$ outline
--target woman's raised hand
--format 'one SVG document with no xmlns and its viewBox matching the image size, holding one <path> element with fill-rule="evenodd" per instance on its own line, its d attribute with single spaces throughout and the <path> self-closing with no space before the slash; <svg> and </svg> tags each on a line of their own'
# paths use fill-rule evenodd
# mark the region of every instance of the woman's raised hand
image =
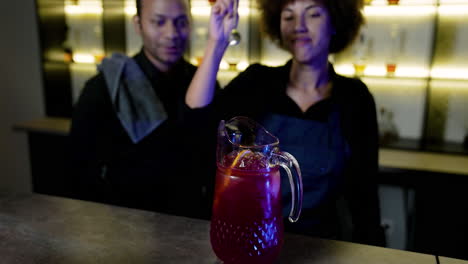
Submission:
<svg viewBox="0 0 468 264">
<path fill-rule="evenodd" d="M 203 59 L 197 70 L 187 91 L 185 101 L 190 108 L 197 108 L 204 107 L 213 101 L 216 83 L 216 77 L 219 69 L 219 65 L 229 43 L 231 32 L 237 27 L 238 19 L 238 0 L 217 0 L 213 6 L 211 12 L 209 31 L 209 38 L 205 50 Z"/>
<path fill-rule="evenodd" d="M 236 29 L 237 27 L 239 15 L 238 14 L 238 4 L 239 0 L 217 0 L 213 6 L 211 12 L 210 24 L 209 33 L 209 40 L 214 41 L 218 44 L 227 46 L 229 44 L 229 40 L 232 30 Z"/>
</svg>

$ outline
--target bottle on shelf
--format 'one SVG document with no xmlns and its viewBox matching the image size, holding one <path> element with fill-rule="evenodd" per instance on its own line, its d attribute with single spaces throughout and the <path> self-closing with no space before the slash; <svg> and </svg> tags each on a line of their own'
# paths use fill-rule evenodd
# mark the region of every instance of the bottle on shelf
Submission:
<svg viewBox="0 0 468 264">
<path fill-rule="evenodd" d="M 402 43 L 401 32 L 398 24 L 392 24 L 390 27 L 390 32 L 389 49 L 386 61 L 386 73 L 388 77 L 394 77 L 397 69 L 397 65 L 402 48 Z"/>
<path fill-rule="evenodd" d="M 63 52 L 64 50 L 64 55 L 63 60 L 64 62 L 69 63 L 73 62 L 73 52 L 71 48 L 69 47 L 64 47 Z"/>
<path fill-rule="evenodd" d="M 356 77 L 357 76 L 363 76 L 366 66 L 366 61 L 362 59 L 358 59 L 360 60 L 356 60 L 353 64 L 354 69 Z"/>
<path fill-rule="evenodd" d="M 387 0 L 388 5 L 398 5 L 399 4 L 399 0 Z"/>
<path fill-rule="evenodd" d="M 354 51 L 354 60 L 353 65 L 356 77 L 357 76 L 363 76 L 367 65 L 367 58 L 369 46 L 369 43 L 366 36 L 364 32 L 361 32 L 355 46 Z"/>
<path fill-rule="evenodd" d="M 391 61 L 390 61 L 386 63 L 386 72 L 388 77 L 393 77 L 395 75 L 396 69 L 396 63 Z"/>
<path fill-rule="evenodd" d="M 231 71 L 235 71 L 239 70 L 237 68 L 239 62 L 240 62 L 242 51 L 240 46 L 229 46 L 228 50 L 226 52 L 225 59 L 228 65 L 228 70 Z"/>
<path fill-rule="evenodd" d="M 379 126 L 379 138 L 380 144 L 384 145 L 389 143 L 390 142 L 395 140 L 398 139 L 399 135 L 394 119 L 394 113 L 389 109 L 382 106 L 379 110 L 378 122 Z"/>
</svg>

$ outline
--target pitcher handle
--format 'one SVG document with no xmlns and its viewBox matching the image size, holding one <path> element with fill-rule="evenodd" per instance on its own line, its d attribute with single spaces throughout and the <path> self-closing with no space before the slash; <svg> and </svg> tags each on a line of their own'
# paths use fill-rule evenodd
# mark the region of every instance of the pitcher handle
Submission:
<svg viewBox="0 0 468 264">
<path fill-rule="evenodd" d="M 292 197 L 292 203 L 291 210 L 289 215 L 288 220 L 293 223 L 298 221 L 301 212 L 302 206 L 303 189 L 301 172 L 297 161 L 294 156 L 287 152 L 279 152 L 274 154 L 279 158 L 279 165 L 287 172 L 290 184 Z M 293 177 L 291 170 L 294 167 L 297 176 Z"/>
</svg>

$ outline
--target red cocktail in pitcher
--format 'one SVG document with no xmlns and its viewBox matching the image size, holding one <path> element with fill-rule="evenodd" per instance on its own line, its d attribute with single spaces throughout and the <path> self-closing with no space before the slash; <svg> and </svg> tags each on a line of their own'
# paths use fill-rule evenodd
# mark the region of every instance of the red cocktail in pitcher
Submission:
<svg viewBox="0 0 468 264">
<path fill-rule="evenodd" d="M 283 241 L 283 225 L 280 177 L 279 167 L 283 167 L 288 174 L 291 183 L 293 205 L 289 218 L 290 222 L 296 222 L 299 216 L 302 200 L 302 182 L 299 167 L 293 156 L 285 152 L 280 152 L 278 148 L 278 139 L 252 120 L 244 117 L 236 117 L 226 123 L 222 121 L 218 129 L 217 169 L 215 193 L 211 223 L 210 238 L 213 249 L 217 256 L 225 263 L 271 263 L 278 257 Z M 294 178 L 290 168 L 295 168 Z"/>
</svg>

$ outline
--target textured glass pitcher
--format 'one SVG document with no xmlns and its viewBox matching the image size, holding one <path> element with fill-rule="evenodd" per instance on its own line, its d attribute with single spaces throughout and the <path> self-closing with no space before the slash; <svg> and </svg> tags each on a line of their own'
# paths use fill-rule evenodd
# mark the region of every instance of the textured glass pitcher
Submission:
<svg viewBox="0 0 468 264">
<path fill-rule="evenodd" d="M 217 166 L 216 182 L 210 233 L 211 245 L 218 258 L 225 263 L 271 263 L 278 257 L 283 241 L 283 224 L 281 194 L 281 184 L 279 167 L 284 168 L 290 180 L 292 197 L 292 206 L 289 217 L 289 221 L 294 222 L 298 220 L 302 205 L 302 181 L 299 166 L 295 158 L 290 154 L 279 150 L 279 140 L 256 122 L 246 117 L 235 117 L 227 122 L 221 121 L 218 129 Z"/>
</svg>

